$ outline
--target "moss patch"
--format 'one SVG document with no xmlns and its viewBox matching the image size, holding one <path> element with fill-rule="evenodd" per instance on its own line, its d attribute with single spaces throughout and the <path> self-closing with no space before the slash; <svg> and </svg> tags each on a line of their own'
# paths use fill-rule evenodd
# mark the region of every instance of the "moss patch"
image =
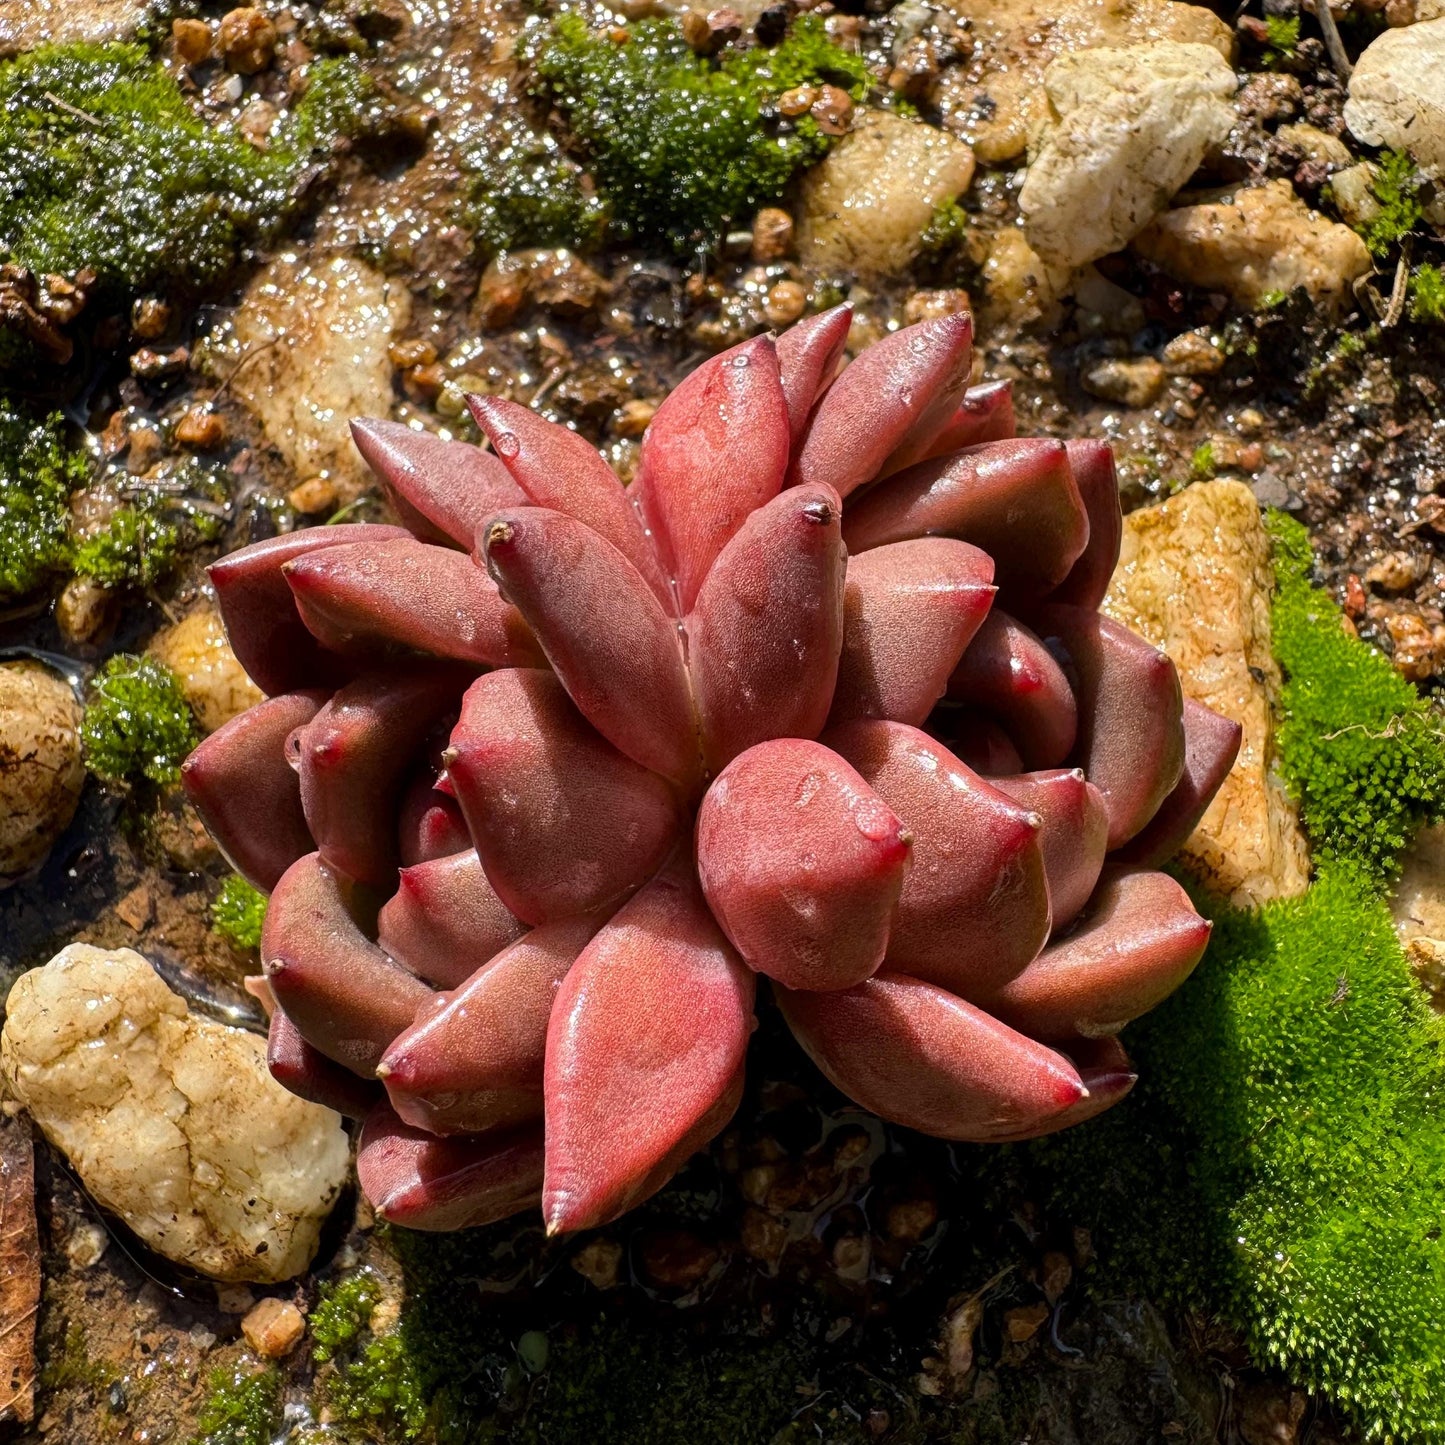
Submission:
<svg viewBox="0 0 1445 1445">
<path fill-rule="evenodd" d="M 232 874 L 225 881 L 211 909 L 212 928 L 240 950 L 253 950 L 259 948 L 267 907 L 267 897 L 238 874 Z"/>
<path fill-rule="evenodd" d="M 309 158 L 358 123 L 368 83 L 350 60 L 321 61 L 313 68 L 307 94 L 286 118 L 268 151 L 255 149 L 233 130 L 210 126 L 193 111 L 170 74 L 139 46 L 119 45 L 44 46 L 0 65 L 0 253 L 40 272 L 72 273 L 90 266 L 111 289 L 206 287 L 229 271 L 244 245 L 272 240 L 298 207 L 300 177 Z"/>
<path fill-rule="evenodd" d="M 1300 791 L 1321 874 L 1306 895 L 1246 913 L 1200 897 L 1216 928 L 1208 953 L 1186 986 L 1127 1033 L 1142 1078 L 1133 1096 L 1094 1124 L 1030 1147 L 1040 1186 L 1068 1219 L 1090 1226 L 1102 1248 L 1108 1287 L 1138 1289 L 1221 1315 L 1244 1336 L 1255 1356 L 1341 1403 L 1370 1438 L 1445 1441 L 1445 1157 L 1445 1030 L 1426 1005 L 1397 942 L 1381 888 L 1414 825 L 1442 808 L 1445 750 L 1425 705 L 1379 654 L 1341 629 L 1338 608 L 1309 585 L 1309 540 L 1297 523 L 1271 519 L 1280 588 L 1274 607 L 1275 645 L 1287 675 L 1281 740 L 1287 772 Z"/>
<path fill-rule="evenodd" d="M 211 1378 L 211 1393 L 202 1409 L 191 1445 L 270 1445 L 282 1425 L 280 1373 L 274 1366 L 256 1372 L 240 1369 L 216 1371 Z"/>
<path fill-rule="evenodd" d="M 63 419 L 59 414 L 42 417 L 0 395 L 0 599 L 24 595 L 66 566 L 69 557 L 68 500 L 71 493 L 84 485 L 89 468 L 85 455 L 66 446 Z"/>
<path fill-rule="evenodd" d="M 1394 669 L 1387 658 L 1345 632 L 1341 611 L 1326 594 L 1310 585 L 1312 558 L 1306 529 L 1280 513 L 1268 519 L 1274 545 L 1278 592 L 1272 610 L 1275 652 L 1286 675 L 1280 743 L 1286 771 L 1318 860 L 1346 859 L 1379 878 L 1392 874 L 1398 853 L 1421 824 L 1445 814 L 1445 734 L 1439 714 Z"/>
<path fill-rule="evenodd" d="M 109 659 L 94 679 L 80 729 L 87 768 L 101 781 L 121 787 L 148 783 L 163 787 L 179 782 L 180 765 L 199 738 L 195 721 L 180 685 L 173 672 L 155 659 L 122 654 Z"/>
<path fill-rule="evenodd" d="M 562 15 L 531 42 L 537 90 L 565 114 L 611 211 L 613 233 L 619 240 L 661 243 L 683 253 L 716 242 L 732 222 L 749 217 L 759 205 L 778 198 L 796 172 L 823 157 L 832 141 L 807 114 L 790 120 L 777 113 L 775 101 L 785 91 L 804 84 L 834 83 L 861 101 L 870 81 L 863 60 L 829 43 L 820 19 L 803 16 L 778 46 L 725 51 L 716 61 L 692 53 L 674 20 L 646 19 L 629 28 L 625 44 L 591 31 L 579 15 Z"/>
</svg>

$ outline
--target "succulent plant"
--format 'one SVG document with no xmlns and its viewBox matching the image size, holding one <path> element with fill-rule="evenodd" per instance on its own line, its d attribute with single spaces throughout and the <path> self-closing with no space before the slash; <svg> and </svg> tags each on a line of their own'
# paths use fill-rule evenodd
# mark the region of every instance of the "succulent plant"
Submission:
<svg viewBox="0 0 1445 1445">
<path fill-rule="evenodd" d="M 1120 550 L 1121 519 L 1110 451 L 1102 442 L 1016 438 L 1008 385 L 971 386 L 971 324 L 964 314 L 898 331 L 839 369 L 850 320 L 844 307 L 709 359 L 664 401 L 642 442 L 638 480 L 626 489 L 586 440 L 506 399 L 470 399 L 492 452 L 381 421 L 356 421 L 353 434 L 405 525 L 320 526 L 227 555 L 210 574 L 234 650 L 269 698 L 207 738 L 183 769 L 189 793 L 238 872 L 271 895 L 260 952 L 273 999 L 270 1065 L 288 1088 L 364 1118 L 357 1165 L 363 1188 L 383 1217 L 419 1228 L 482 1223 L 539 1202 L 550 1232 L 599 1225 L 649 1197 L 724 1126 L 739 1102 L 759 974 L 803 1048 L 839 1089 L 883 1117 L 951 1140 L 1019 1140 L 1085 1120 L 1120 1099 L 1134 1079 L 1116 1032 L 1171 991 L 1199 960 L 1209 932 L 1176 882 L 1156 869 L 1191 831 L 1236 755 L 1239 729 L 1184 698 L 1169 659 L 1097 611 Z"/>
</svg>

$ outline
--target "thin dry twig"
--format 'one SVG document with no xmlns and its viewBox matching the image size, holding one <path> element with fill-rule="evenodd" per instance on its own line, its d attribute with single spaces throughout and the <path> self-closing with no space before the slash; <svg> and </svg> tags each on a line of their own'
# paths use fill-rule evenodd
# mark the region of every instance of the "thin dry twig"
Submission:
<svg viewBox="0 0 1445 1445">
<path fill-rule="evenodd" d="M 1329 5 L 1329 0 L 1315 0 L 1315 11 L 1332 65 L 1342 81 L 1348 84 L 1353 68 Z"/>
</svg>

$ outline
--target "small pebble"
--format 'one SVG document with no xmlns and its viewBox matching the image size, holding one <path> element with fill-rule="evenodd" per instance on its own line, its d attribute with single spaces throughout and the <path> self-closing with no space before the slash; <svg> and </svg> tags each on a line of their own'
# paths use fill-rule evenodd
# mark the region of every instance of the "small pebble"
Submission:
<svg viewBox="0 0 1445 1445">
<path fill-rule="evenodd" d="M 266 1296 L 246 1313 L 241 1323 L 242 1333 L 256 1354 L 266 1359 L 279 1359 L 290 1353 L 300 1341 L 305 1331 L 305 1320 L 297 1306 L 290 1301 Z"/>
<path fill-rule="evenodd" d="M 217 48 L 228 69 L 240 75 L 251 75 L 267 68 L 273 62 L 277 41 L 276 28 L 262 11 L 254 7 L 240 7 L 229 12 L 221 19 L 217 39 Z"/>
<path fill-rule="evenodd" d="M 184 346 L 179 346 L 167 352 L 158 352 L 148 347 L 139 348 L 130 358 L 130 368 L 133 375 L 142 380 L 165 380 L 173 378 L 184 372 L 189 363 L 189 350 Z"/>
<path fill-rule="evenodd" d="M 80 1270 L 91 1268 L 103 1257 L 108 1244 L 108 1235 L 102 1227 L 93 1223 L 82 1223 L 71 1232 L 66 1243 L 66 1257 L 71 1267 Z"/>
<path fill-rule="evenodd" d="M 969 293 L 961 288 L 943 288 L 939 289 L 921 289 L 911 293 L 904 305 L 904 325 L 911 325 L 921 322 L 943 319 L 948 316 L 970 311 L 972 307 Z"/>
<path fill-rule="evenodd" d="M 1213 343 L 1207 332 L 1201 329 L 1184 332 L 1170 340 L 1162 349 L 1161 358 L 1165 370 L 1172 375 L 1197 376 L 1214 375 L 1222 369 L 1226 359 L 1220 348 Z"/>
<path fill-rule="evenodd" d="M 227 438 L 227 429 L 223 418 L 202 404 L 189 409 L 176 426 L 174 436 L 177 443 L 195 450 L 206 451 L 213 450 L 223 445 Z"/>
<path fill-rule="evenodd" d="M 854 110 L 854 103 L 847 92 L 836 86 L 824 85 L 808 112 L 824 134 L 838 136 L 846 133 L 850 128 Z"/>
<path fill-rule="evenodd" d="M 503 329 L 514 320 L 526 302 L 528 291 L 528 270 L 525 260 L 504 251 L 491 261 L 481 277 L 474 304 L 474 318 L 482 330 Z"/>
<path fill-rule="evenodd" d="M 777 108 L 782 115 L 791 118 L 807 113 L 819 98 L 819 91 L 815 86 L 803 85 L 785 91 L 777 99 Z"/>
<path fill-rule="evenodd" d="M 1097 362 L 1082 374 L 1081 383 L 1085 390 L 1105 400 L 1138 409 L 1148 406 L 1158 398 L 1165 384 L 1166 373 L 1160 362 L 1151 357 L 1133 359 L 1107 358 Z"/>
<path fill-rule="evenodd" d="M 542 1373 L 547 1365 L 549 1354 L 549 1342 L 545 1333 L 535 1330 L 531 1330 L 522 1334 L 518 1340 L 516 1350 L 520 1361 L 529 1374 L 536 1375 Z"/>
<path fill-rule="evenodd" d="M 290 491 L 287 500 L 295 510 L 309 516 L 333 510 L 337 502 L 337 489 L 333 480 L 324 476 L 315 476 L 304 481 Z"/>
<path fill-rule="evenodd" d="M 1421 579 L 1428 567 L 1428 560 L 1422 556 L 1415 556 L 1405 551 L 1394 551 L 1384 555 L 1365 572 L 1364 581 L 1376 590 L 1388 593 L 1397 593 L 1410 589 Z"/>
<path fill-rule="evenodd" d="M 793 249 L 794 231 L 793 218 L 787 210 L 777 207 L 765 207 L 759 210 L 754 220 L 750 246 L 751 259 L 755 262 L 762 264 L 778 261 L 788 256 Z"/>
<path fill-rule="evenodd" d="M 171 34 L 176 56 L 183 63 L 189 66 L 200 65 L 210 58 L 212 49 L 212 37 L 210 27 L 203 19 L 179 18 L 172 21 Z"/>
<path fill-rule="evenodd" d="M 801 283 L 791 280 L 782 280 L 773 285 L 767 293 L 764 302 L 764 313 L 770 324 L 776 327 L 789 326 L 804 314 L 807 303 L 807 290 Z"/>
</svg>

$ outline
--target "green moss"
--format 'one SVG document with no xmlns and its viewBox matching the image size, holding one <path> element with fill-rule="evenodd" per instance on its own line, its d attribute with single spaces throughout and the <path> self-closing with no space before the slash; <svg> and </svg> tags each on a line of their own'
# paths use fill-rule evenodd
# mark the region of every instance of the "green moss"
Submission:
<svg viewBox="0 0 1445 1445">
<path fill-rule="evenodd" d="M 71 493 L 84 485 L 89 467 L 84 454 L 66 447 L 63 419 L 58 413 L 43 418 L 0 395 L 0 599 L 20 596 L 36 588 L 50 575 L 63 569 L 68 559 L 68 500 Z"/>
<path fill-rule="evenodd" d="M 256 1373 L 241 1369 L 215 1371 L 211 1377 L 211 1394 L 202 1408 L 191 1445 L 271 1445 L 283 1423 L 280 1373 L 273 1365 Z"/>
<path fill-rule="evenodd" d="M 1212 442 L 1206 441 L 1195 450 L 1191 457 L 1189 475 L 1191 480 L 1207 480 L 1215 476 L 1216 466 L 1214 448 Z"/>
<path fill-rule="evenodd" d="M 717 241 L 730 224 L 780 196 L 795 172 L 821 158 L 832 143 L 809 115 L 787 121 L 771 103 L 784 91 L 803 84 L 834 83 L 861 101 L 870 80 L 863 60 L 832 45 L 817 17 L 803 16 L 776 48 L 727 49 L 718 60 L 696 56 L 685 44 L 675 20 L 649 19 L 632 26 L 624 45 L 590 31 L 579 15 L 562 15 L 531 42 L 537 91 L 564 113 L 611 210 L 612 230 L 618 239 L 662 243 L 684 253 Z"/>
<path fill-rule="evenodd" d="M 314 1358 L 319 1363 L 326 1363 L 354 1343 L 366 1327 L 371 1314 L 381 1297 L 381 1282 L 374 1272 L 364 1269 L 339 1281 L 323 1286 L 319 1300 L 309 1319 Z"/>
<path fill-rule="evenodd" d="M 103 529 L 80 540 L 74 548 L 73 566 L 76 573 L 108 587 L 150 586 L 164 579 L 174 568 L 180 549 L 180 533 L 175 523 L 166 519 L 158 500 L 147 493 L 143 500 L 122 505 L 114 511 Z"/>
<path fill-rule="evenodd" d="M 1278 589 L 1272 612 L 1275 650 L 1285 674 L 1280 741 L 1286 776 L 1296 796 L 1318 860 L 1344 859 L 1382 879 L 1392 873 L 1397 855 L 1421 823 L 1445 814 L 1445 733 L 1438 715 L 1382 654 L 1345 632 L 1339 607 L 1309 582 L 1313 561 L 1306 529 L 1280 513 L 1268 519 L 1274 545 Z"/>
<path fill-rule="evenodd" d="M 1366 880 L 1343 864 L 1329 865 L 1305 897 L 1277 902 L 1256 913 L 1203 903 L 1216 922 L 1211 949 L 1190 983 L 1128 1034 L 1142 1080 L 1133 1097 L 1098 1123 L 1036 1148 L 1070 1218 L 1092 1227 L 1106 1246 L 1114 1279 L 1222 1315 L 1243 1334 L 1254 1356 L 1346 1405 L 1369 1436 L 1445 1440 L 1445 1325 L 1437 1306 L 1445 1291 L 1445 1120 L 1442 1116 L 1442 1032 L 1409 973 L 1383 902 Z"/>
<path fill-rule="evenodd" d="M 1445 275 L 1438 266 L 1423 263 L 1412 272 L 1409 284 L 1409 313 L 1412 320 L 1426 324 L 1445 325 Z"/>
<path fill-rule="evenodd" d="M 146 782 L 163 787 L 179 782 L 180 764 L 198 740 L 196 724 L 178 680 L 169 669 L 153 658 L 121 654 L 109 659 L 94 679 L 80 729 L 87 767 L 99 780 L 118 786 L 135 786 Z"/>
<path fill-rule="evenodd" d="M 211 909 L 211 923 L 214 930 L 241 950 L 253 950 L 259 947 L 267 906 L 267 897 L 238 874 L 232 874 L 225 881 Z"/>
<path fill-rule="evenodd" d="M 1265 20 L 1267 42 L 1270 49 L 1284 56 L 1292 56 L 1298 47 L 1300 30 L 1300 19 L 1298 15 L 1289 17 L 1266 15 Z"/>
<path fill-rule="evenodd" d="M 462 162 L 469 176 L 463 219 L 473 231 L 478 250 L 486 257 L 519 246 L 565 246 L 578 251 L 593 250 L 600 242 L 607 225 L 607 207 L 588 187 L 583 169 L 562 154 L 555 138 L 528 133 L 495 149 L 485 146 L 470 153 Z"/>
<path fill-rule="evenodd" d="M 322 61 L 313 68 L 309 89 L 265 152 L 254 148 L 233 130 L 212 126 L 196 115 L 169 72 L 139 47 L 122 45 L 46 45 L 0 65 L 0 253 L 40 272 L 71 273 L 90 266 L 111 289 L 210 285 L 230 270 L 243 246 L 272 240 L 299 205 L 298 184 L 311 155 L 357 124 L 367 82 L 351 61 Z"/>
<path fill-rule="evenodd" d="M 1243 1335 L 1254 1356 L 1341 1404 L 1370 1439 L 1445 1442 L 1445 1182 L 1445 1026 L 1430 1012 L 1401 951 L 1381 889 L 1415 823 L 1445 807 L 1445 748 L 1423 702 L 1378 653 L 1343 631 L 1335 604 L 1310 586 L 1311 554 L 1305 529 L 1278 514 L 1270 519 L 1279 589 L 1273 610 L 1275 647 L 1286 676 L 1281 746 L 1286 773 L 1299 790 L 1320 873 L 1306 895 L 1246 912 L 1202 896 L 1195 901 L 1215 923 L 1209 951 L 1187 985 L 1127 1033 L 1141 1081 L 1126 1102 L 1094 1124 L 1033 1146 L 1028 1156 L 1064 1217 L 1093 1229 L 1105 1262 L 1104 1287 L 1137 1289 L 1221 1316 Z"/>
<path fill-rule="evenodd" d="M 938 254 L 958 249 L 966 238 L 969 225 L 968 214 L 955 198 L 939 205 L 922 236 L 923 248 L 927 253 Z"/>
<path fill-rule="evenodd" d="M 1385 151 L 1379 158 L 1373 190 L 1380 207 L 1379 213 L 1361 229 L 1361 234 L 1372 252 L 1378 257 L 1383 257 L 1408 234 L 1419 227 L 1423 214 L 1418 195 L 1422 182 L 1412 159 L 1404 151 Z"/>
</svg>

